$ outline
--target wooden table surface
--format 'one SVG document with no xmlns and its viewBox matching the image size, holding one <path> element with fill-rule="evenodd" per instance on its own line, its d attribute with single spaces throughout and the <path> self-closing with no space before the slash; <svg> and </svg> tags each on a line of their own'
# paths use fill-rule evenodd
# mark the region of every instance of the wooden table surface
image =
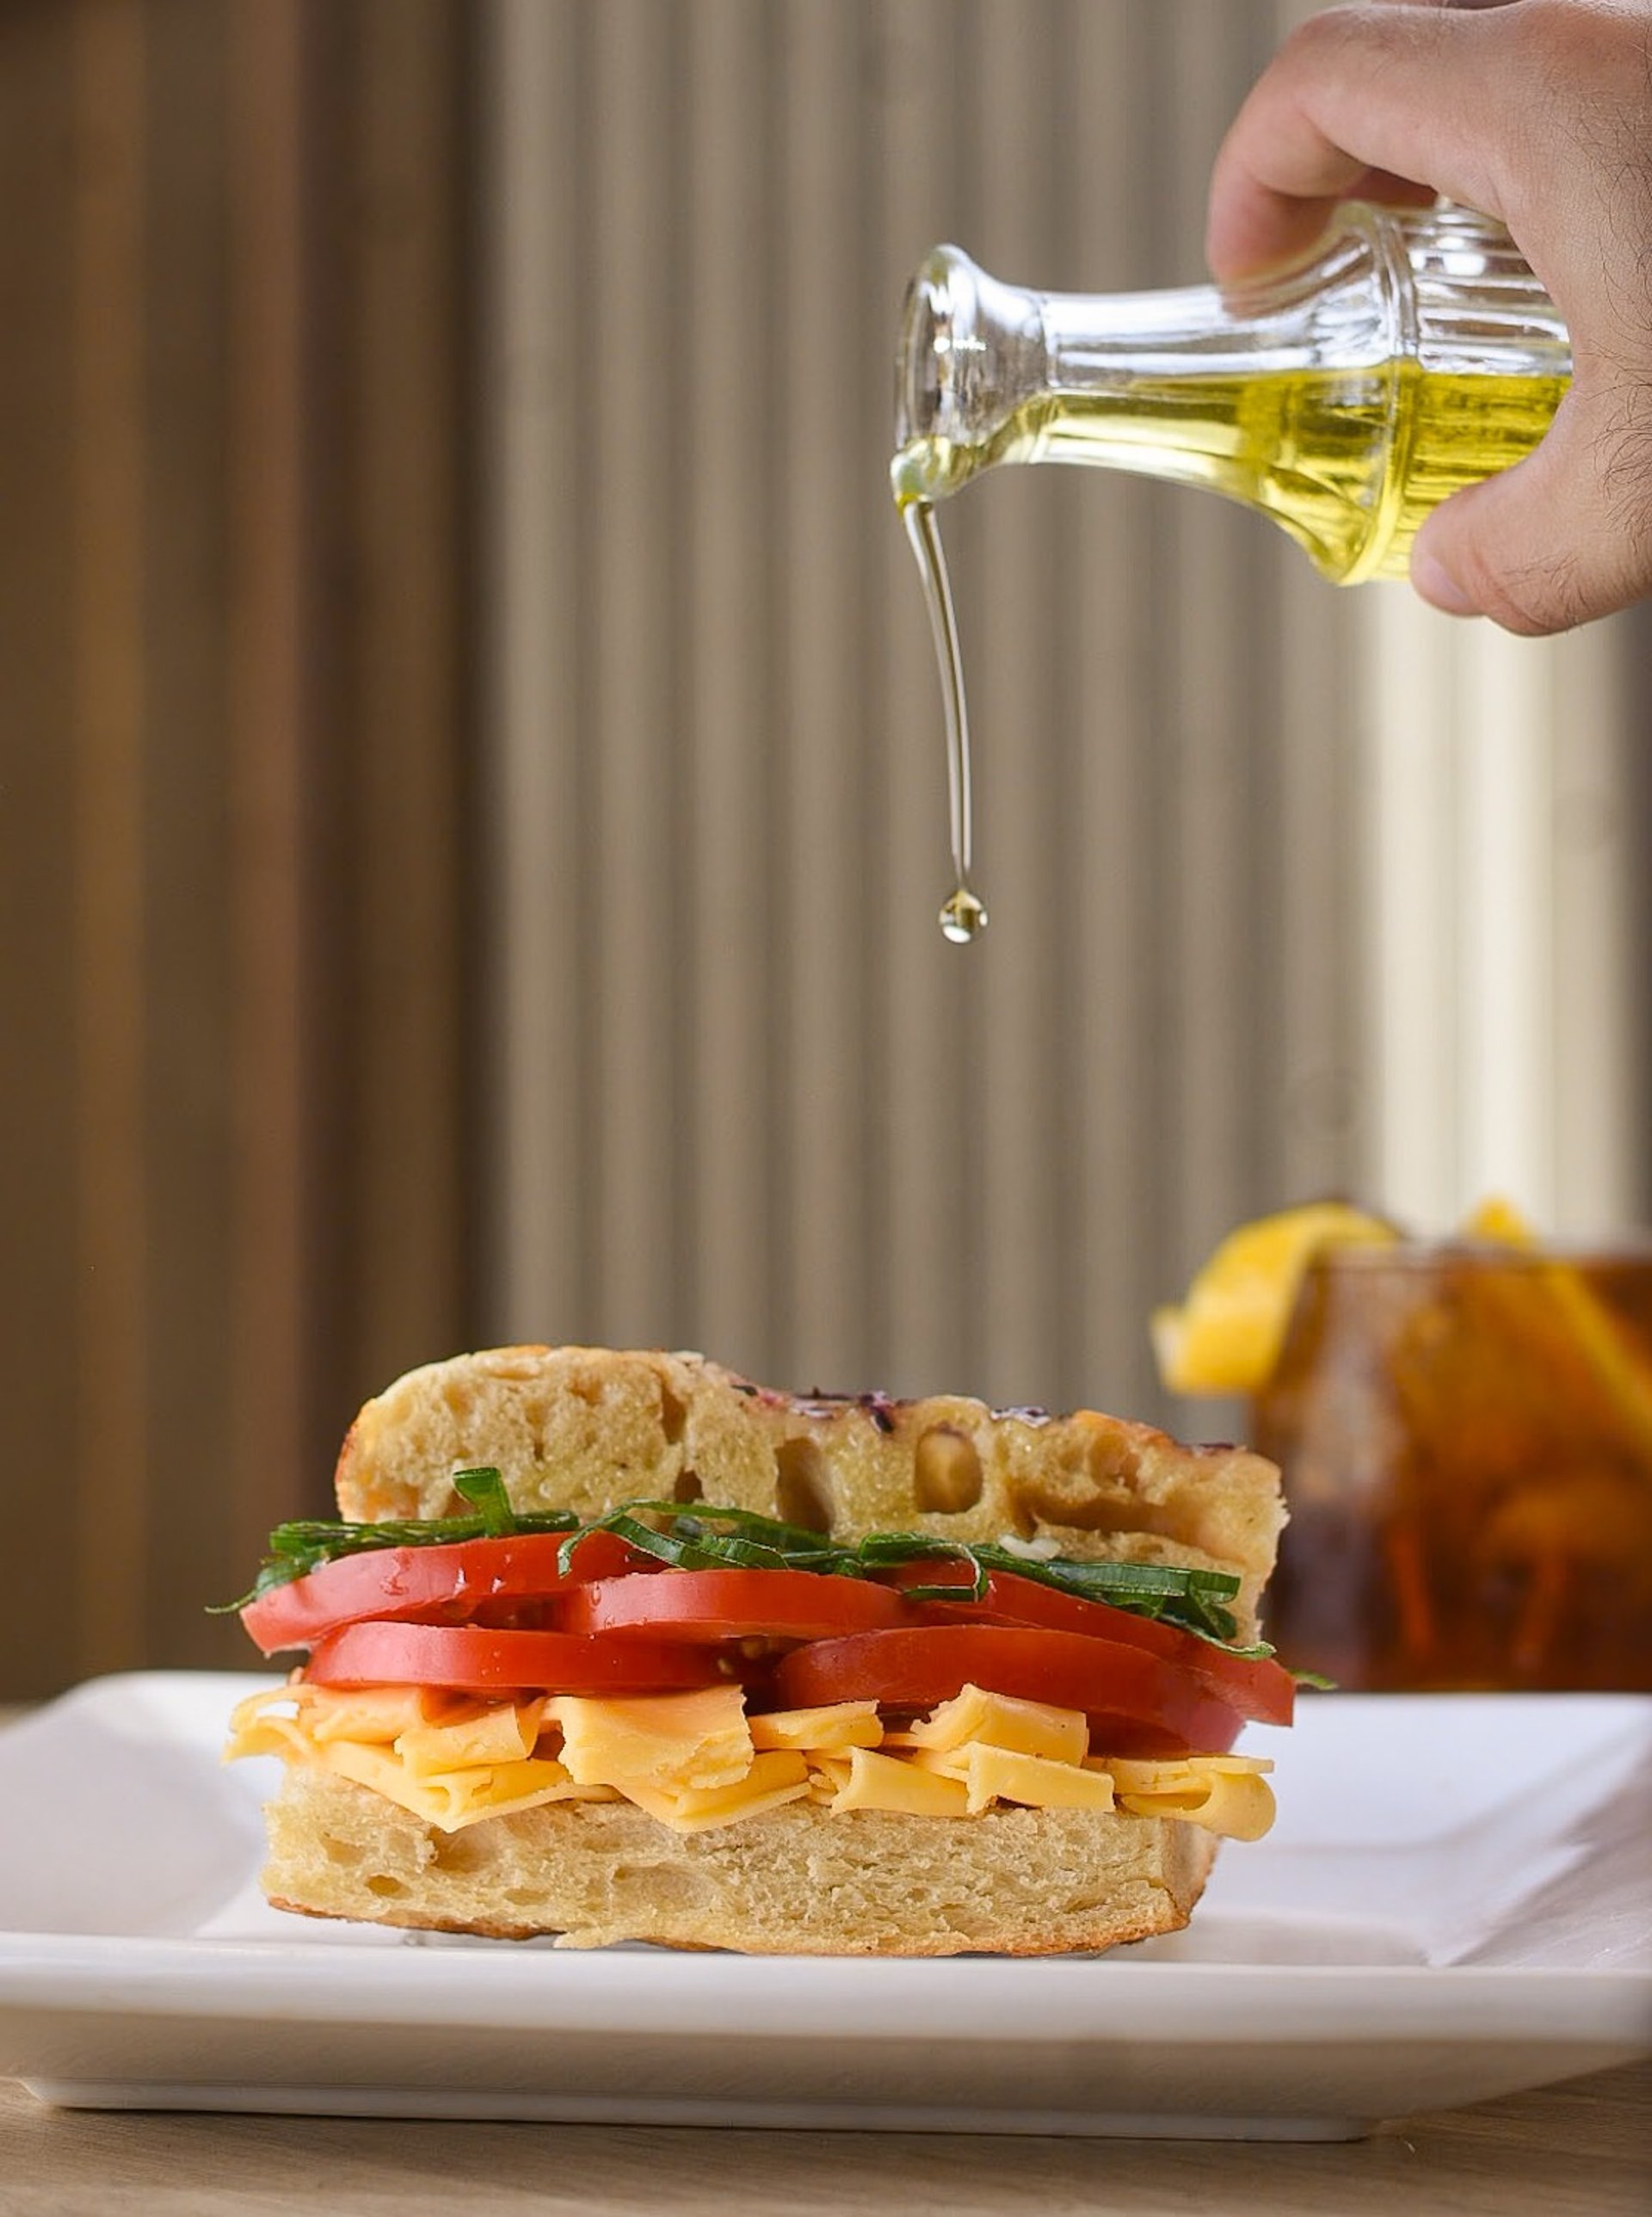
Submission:
<svg viewBox="0 0 1652 2217">
<path fill-rule="evenodd" d="M 498 2124 L 48 2110 L 15 2083 L 0 2080 L 0 2217 L 108 2217 L 117 2209 L 166 2217 L 288 2217 L 308 2211 L 377 2217 L 490 2217 L 492 2212 L 609 2213 L 611 2217 L 815 2217 L 828 2211 L 911 2217 L 1063 2217 L 1064 2213 L 1205 2212 L 1218 2217 L 1347 2217 L 1403 2210 L 1408 2217 L 1638 2217 L 1652 2208 L 1652 2061 L 1459 2111 L 1403 2121 L 1359 2143 L 1289 2145 Z"/>
<path fill-rule="evenodd" d="M 956 2217 L 1208 2211 L 1218 2217 L 1348 2217 L 1404 2211 L 1407 2217 L 1607 2217 L 1652 2208 L 1652 2065 L 1637 2065 L 1534 2093 L 1387 2128 L 1372 2140 L 1341 2145 L 1227 2144 L 448 2123 L 46 2110 L 15 2084 L 0 2084 L 0 2212 L 6 2217 L 109 2217 L 116 2210 L 176 2217 L 293 2217 L 295 2212 L 357 2213 L 366 2217 L 490 2217 L 490 2212 L 611 2213 L 611 2217 L 814 2217 L 826 2212 Z"/>
</svg>

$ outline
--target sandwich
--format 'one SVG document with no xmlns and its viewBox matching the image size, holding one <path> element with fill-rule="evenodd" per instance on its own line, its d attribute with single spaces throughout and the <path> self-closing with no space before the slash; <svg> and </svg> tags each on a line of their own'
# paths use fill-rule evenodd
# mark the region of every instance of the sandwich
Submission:
<svg viewBox="0 0 1652 2217">
<path fill-rule="evenodd" d="M 1273 1815 L 1267 1758 L 1233 1751 L 1246 1723 L 1288 1724 L 1295 1685 L 1259 1634 L 1258 1608 L 1283 1520 L 1278 1472 L 1242 1448 L 1186 1448 L 1154 1430 L 1087 1411 L 1064 1417 L 952 1397 L 793 1396 L 765 1389 L 697 1355 L 523 1346 L 464 1356 L 410 1372 L 361 1411 L 336 1466 L 337 1521 L 280 1527 L 241 1618 L 264 1654 L 301 1656 L 287 1681 L 237 1705 L 225 1755 L 280 1757 L 262 1886 L 275 1907 L 311 1916 L 586 1947 L 632 1940 L 755 1953 L 924 1955 L 1094 1951 L 1184 1926 L 1223 1837 L 1257 1838 Z"/>
</svg>

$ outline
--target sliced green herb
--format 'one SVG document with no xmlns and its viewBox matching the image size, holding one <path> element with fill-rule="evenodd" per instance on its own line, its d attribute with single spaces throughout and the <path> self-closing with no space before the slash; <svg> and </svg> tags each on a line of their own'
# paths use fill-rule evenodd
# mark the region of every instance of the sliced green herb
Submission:
<svg viewBox="0 0 1652 2217">
<path fill-rule="evenodd" d="M 455 1473 L 454 1489 L 478 1507 L 475 1513 L 440 1518 L 356 1522 L 336 1520 L 292 1520 L 275 1528 L 270 1535 L 269 1547 L 250 1591 L 235 1602 L 213 1607 L 208 1614 L 236 1614 L 265 1593 L 304 1577 L 326 1563 L 348 1555 L 390 1548 L 456 1544 L 478 1538 L 520 1534 L 564 1534 L 577 1528 L 579 1519 L 567 1511 L 517 1512 L 511 1510 L 500 1471 L 485 1467 Z"/>
<path fill-rule="evenodd" d="M 1082 1599 L 1101 1602 L 1145 1616 L 1157 1618 L 1237 1653 L 1264 1656 L 1273 1652 L 1265 1643 L 1242 1648 L 1234 1646 L 1237 1621 L 1224 1603 L 1238 1592 L 1241 1580 L 1232 1574 L 1189 1567 L 1119 1561 L 1031 1557 L 995 1542 L 949 1542 L 915 1535 L 878 1535 L 861 1543 L 862 1557 L 880 1565 L 949 1556 L 970 1565 L 974 1574 L 968 1585 L 913 1585 L 905 1590 L 915 1599 L 957 1599 L 964 1590 L 975 1601 L 985 1597 L 989 1572 L 1008 1572 Z"/>
<path fill-rule="evenodd" d="M 496 1467 L 481 1467 L 455 1472 L 451 1481 L 454 1491 L 477 1510 L 490 1536 L 508 1536 L 520 1528 L 500 1470 Z"/>
</svg>

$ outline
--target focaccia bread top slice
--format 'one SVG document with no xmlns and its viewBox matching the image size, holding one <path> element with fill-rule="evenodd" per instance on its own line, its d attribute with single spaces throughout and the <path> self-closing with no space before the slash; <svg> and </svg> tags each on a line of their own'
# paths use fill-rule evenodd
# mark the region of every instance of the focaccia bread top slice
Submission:
<svg viewBox="0 0 1652 2217">
<path fill-rule="evenodd" d="M 850 1541 L 876 1531 L 911 1530 L 968 1541 L 1049 1536 L 1067 1556 L 1186 1564 L 1237 1572 L 1242 1587 L 1233 1606 L 1242 1640 L 1254 1637 L 1259 1595 L 1273 1566 L 1284 1513 L 1275 1466 L 1242 1448 L 1186 1448 L 1155 1429 L 1086 1410 L 1064 1417 L 946 1395 L 901 1401 L 877 1394 L 796 1396 L 757 1386 L 698 1354 L 525 1346 L 465 1354 L 410 1372 L 364 1406 L 343 1443 L 336 1479 L 340 1514 L 356 1522 L 441 1516 L 463 1510 L 450 1481 L 457 1469 L 496 1465 L 514 1509 L 600 1516 L 627 1499 L 697 1500 L 761 1512 Z"/>
</svg>

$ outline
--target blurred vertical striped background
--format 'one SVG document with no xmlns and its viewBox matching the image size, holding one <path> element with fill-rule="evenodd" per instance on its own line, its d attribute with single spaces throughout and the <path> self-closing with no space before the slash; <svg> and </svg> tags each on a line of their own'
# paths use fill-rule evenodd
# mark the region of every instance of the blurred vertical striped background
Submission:
<svg viewBox="0 0 1652 2217">
<path fill-rule="evenodd" d="M 903 284 L 929 244 L 952 237 L 1005 276 L 1085 290 L 1197 278 L 1208 158 L 1282 20 L 1272 7 L 1013 4 L 504 3 L 494 10 L 484 105 L 491 257 L 484 417 L 489 443 L 490 886 L 505 954 L 489 1028 L 493 1328 L 626 1341 L 691 1337 L 740 1365 L 802 1383 L 974 1384 L 995 1398 L 1153 1401 L 1143 1317 L 1225 1220 L 1283 1192 L 1353 1183 L 1359 1146 L 1350 801 L 1353 608 L 1255 520 L 1153 486 L 1008 472 L 947 513 L 979 748 L 978 855 L 994 927 L 965 954 L 935 929 L 946 868 L 939 691 L 915 577 L 885 491 L 894 329 Z"/>
<path fill-rule="evenodd" d="M 0 1619 L 0 1695 L 30 1695 L 96 1669 L 238 1657 L 234 1630 L 200 1612 L 241 1590 L 273 1517 L 324 1502 L 331 1451 L 371 1378 L 464 1336 L 476 1307 L 471 1146 L 473 720 L 470 689 L 472 45 L 466 9 L 436 0 L 324 6 L 305 0 L 29 0 L 0 9 L 0 249 L 6 342 L 0 348 L 0 1251 L 7 1263 L 0 1354 L 8 1553 L 28 1570 Z"/>
</svg>

